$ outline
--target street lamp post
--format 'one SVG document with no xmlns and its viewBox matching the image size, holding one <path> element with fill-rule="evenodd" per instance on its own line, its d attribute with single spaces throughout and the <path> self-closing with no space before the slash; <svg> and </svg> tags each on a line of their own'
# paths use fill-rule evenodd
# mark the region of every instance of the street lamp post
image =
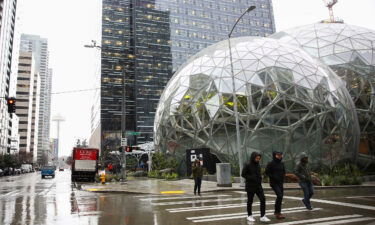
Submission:
<svg viewBox="0 0 375 225">
<path fill-rule="evenodd" d="M 235 82 L 234 73 L 233 63 L 232 54 L 231 43 L 230 41 L 232 33 L 238 23 L 246 13 L 248 13 L 256 8 L 255 6 L 250 6 L 237 20 L 233 26 L 229 34 L 228 35 L 228 42 L 229 48 L 230 62 L 231 70 L 233 99 L 234 107 L 234 111 L 236 127 L 236 146 L 238 153 L 240 180 L 240 186 L 244 186 L 244 180 L 241 176 L 241 172 L 243 168 L 242 160 L 242 150 L 241 152 L 242 147 L 241 145 L 239 123 L 238 104 L 236 94 Z"/>
<path fill-rule="evenodd" d="M 126 134 L 126 97 L 125 78 L 125 74 L 123 74 L 123 82 L 122 101 L 122 105 L 121 124 L 121 140 L 125 139 L 127 137 Z M 126 154 L 125 149 L 122 145 L 121 148 L 122 148 L 121 157 L 121 162 L 122 166 L 121 171 L 121 179 L 122 181 L 126 181 L 126 176 L 127 178 L 126 171 Z M 84 47 L 89 48 L 96 48 L 100 50 L 102 50 L 102 47 L 98 45 L 97 45 L 95 40 L 91 40 L 92 44 L 90 45 L 84 45 Z"/>
</svg>

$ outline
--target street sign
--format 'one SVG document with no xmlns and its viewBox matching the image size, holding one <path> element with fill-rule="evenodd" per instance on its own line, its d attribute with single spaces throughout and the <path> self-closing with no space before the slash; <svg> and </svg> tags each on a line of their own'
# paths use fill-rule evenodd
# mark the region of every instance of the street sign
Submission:
<svg viewBox="0 0 375 225">
<path fill-rule="evenodd" d="M 126 135 L 140 135 L 141 133 L 140 132 L 130 131 L 126 131 Z"/>
<path fill-rule="evenodd" d="M 123 147 L 127 146 L 127 138 L 121 138 L 121 146 Z"/>
</svg>

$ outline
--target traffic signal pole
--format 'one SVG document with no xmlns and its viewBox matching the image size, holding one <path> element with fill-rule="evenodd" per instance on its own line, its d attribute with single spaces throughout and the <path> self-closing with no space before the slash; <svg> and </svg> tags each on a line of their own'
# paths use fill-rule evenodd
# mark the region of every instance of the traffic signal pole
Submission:
<svg viewBox="0 0 375 225">
<path fill-rule="evenodd" d="M 126 86 L 125 77 L 125 72 L 123 68 L 123 81 L 122 100 L 122 104 L 121 123 L 121 139 L 126 138 L 126 91 L 125 84 Z M 121 155 L 122 162 L 121 173 L 121 178 L 122 182 L 125 182 L 127 178 L 126 169 L 126 152 L 125 154 L 126 149 L 125 148 L 127 148 L 122 146 L 120 147 L 124 148 L 122 152 Z"/>
</svg>

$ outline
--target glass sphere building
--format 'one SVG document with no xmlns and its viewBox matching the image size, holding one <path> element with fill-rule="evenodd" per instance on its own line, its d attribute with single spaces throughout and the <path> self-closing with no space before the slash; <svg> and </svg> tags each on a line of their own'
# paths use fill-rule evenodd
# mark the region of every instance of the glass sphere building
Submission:
<svg viewBox="0 0 375 225">
<path fill-rule="evenodd" d="M 361 133 L 360 152 L 367 155 L 375 155 L 375 31 L 356 26 L 339 23 L 317 23 L 298 27 L 279 32 L 271 36 L 271 37 L 287 43 L 297 45 L 301 47 L 312 55 L 319 58 L 335 72 L 346 84 L 346 86 L 352 98 L 356 108 Z"/>
<path fill-rule="evenodd" d="M 283 151 L 286 164 L 290 169 L 303 151 L 308 154 L 312 163 L 316 165 L 325 164 L 331 165 L 343 159 L 355 158 L 358 150 L 359 133 L 356 115 L 351 98 L 343 83 L 331 69 L 299 47 L 268 38 L 244 37 L 231 39 L 232 62 L 230 58 L 228 40 L 222 41 L 203 50 L 194 56 L 177 71 L 167 85 L 160 100 L 156 114 L 154 129 L 155 134 L 155 146 L 157 150 L 171 153 L 184 159 L 185 149 L 202 147 L 209 148 L 222 160 L 238 165 L 238 151 L 236 147 L 236 128 L 233 98 L 233 91 L 238 102 L 242 161 L 247 161 L 252 151 L 260 151 L 267 161 L 274 150 Z M 231 64 L 233 66 L 234 82 L 232 80 Z"/>
</svg>

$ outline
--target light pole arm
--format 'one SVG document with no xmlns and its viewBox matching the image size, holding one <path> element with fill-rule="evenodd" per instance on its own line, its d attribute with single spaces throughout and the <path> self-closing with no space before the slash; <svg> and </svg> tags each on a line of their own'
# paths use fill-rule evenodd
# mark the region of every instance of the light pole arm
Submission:
<svg viewBox="0 0 375 225">
<path fill-rule="evenodd" d="M 237 20 L 233 26 L 229 34 L 228 35 L 229 39 L 231 36 L 233 31 L 238 23 L 242 18 L 245 14 L 255 9 L 257 7 L 253 6 L 251 6 L 244 12 L 243 13 Z"/>
</svg>

